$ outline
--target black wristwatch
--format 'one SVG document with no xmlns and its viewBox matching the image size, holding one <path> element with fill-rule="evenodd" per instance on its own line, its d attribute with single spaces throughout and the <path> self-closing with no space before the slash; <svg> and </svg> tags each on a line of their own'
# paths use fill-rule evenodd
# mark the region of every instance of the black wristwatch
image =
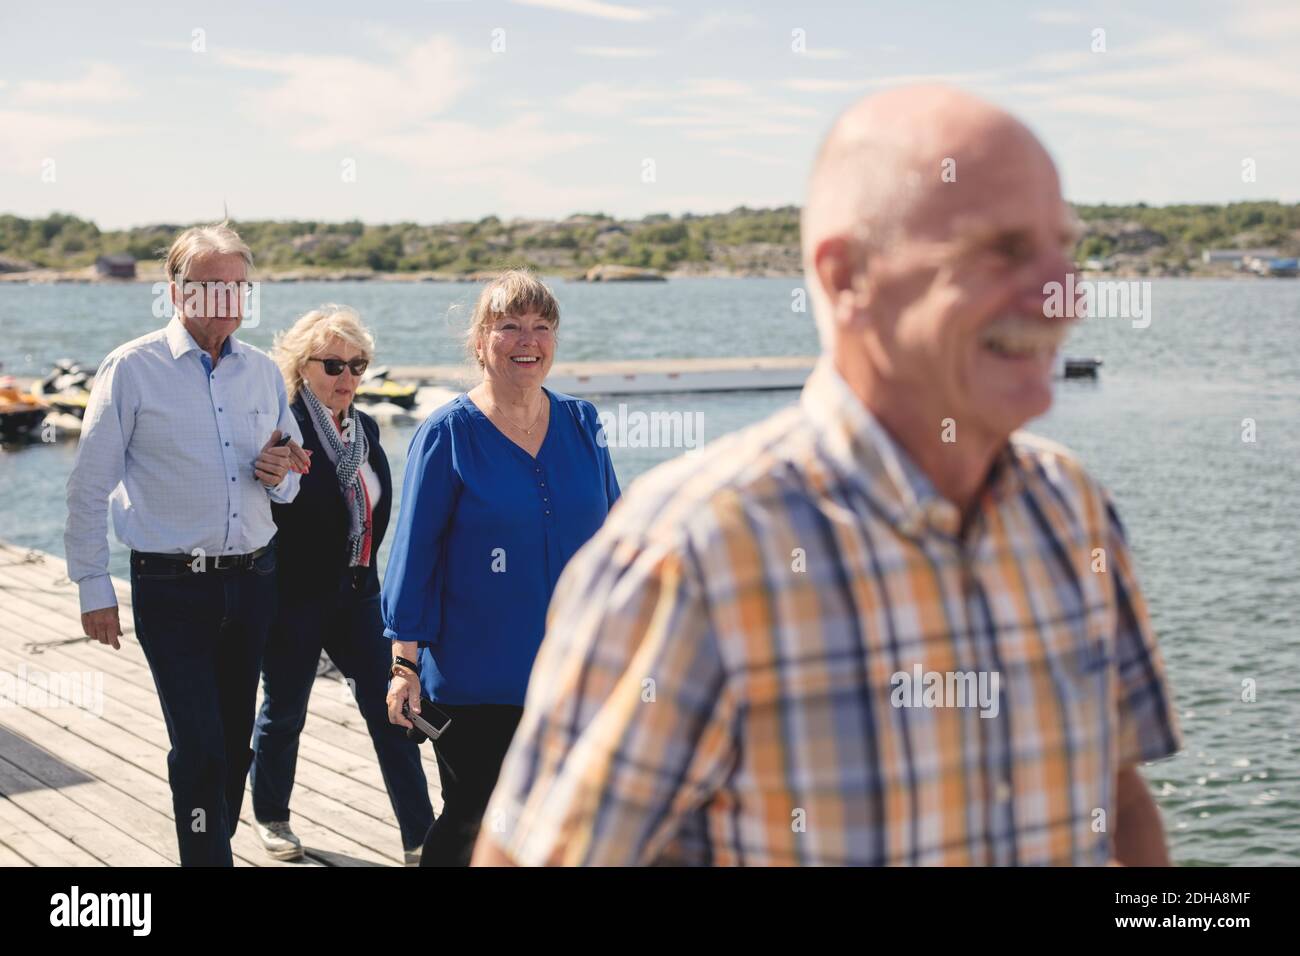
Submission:
<svg viewBox="0 0 1300 956">
<path fill-rule="evenodd" d="M 394 656 L 392 663 L 393 668 L 399 666 L 403 667 L 412 672 L 418 677 L 420 672 L 419 665 L 408 660 L 400 656 Z"/>
</svg>

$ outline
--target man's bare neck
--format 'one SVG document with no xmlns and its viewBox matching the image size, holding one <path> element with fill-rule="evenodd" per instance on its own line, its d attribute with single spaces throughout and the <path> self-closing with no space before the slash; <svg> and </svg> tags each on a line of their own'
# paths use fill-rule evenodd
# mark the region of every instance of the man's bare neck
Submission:
<svg viewBox="0 0 1300 956">
<path fill-rule="evenodd" d="M 884 387 L 865 361 L 855 361 L 837 353 L 834 365 L 851 389 L 867 409 L 927 477 L 941 496 L 956 505 L 965 516 L 973 509 L 994 462 L 1006 439 L 981 434 L 969 426 L 963 430 L 957 416 L 933 415 L 923 403 L 909 401 L 899 397 L 896 391 Z M 944 417 L 950 417 L 954 420 L 947 424 Z"/>
</svg>

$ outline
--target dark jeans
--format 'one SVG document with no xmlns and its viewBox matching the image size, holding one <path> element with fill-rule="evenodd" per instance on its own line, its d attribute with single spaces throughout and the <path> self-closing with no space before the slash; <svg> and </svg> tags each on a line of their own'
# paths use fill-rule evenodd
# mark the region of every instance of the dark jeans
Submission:
<svg viewBox="0 0 1300 956">
<path fill-rule="evenodd" d="M 522 714 L 522 707 L 507 705 L 439 705 L 451 718 L 451 725 L 435 746 L 438 760 L 444 805 L 443 810 L 428 832 L 421 857 L 421 866 L 468 866 L 486 807 L 496 783 L 501 766 Z"/>
<path fill-rule="evenodd" d="M 371 738 L 405 849 L 419 848 L 433 818 L 427 783 L 417 745 L 406 738 L 404 729 L 388 722 L 386 701 L 392 644 L 384 639 L 378 595 L 357 599 L 323 583 L 317 594 L 308 600 L 283 596 L 263 662 L 264 699 L 253 734 L 252 796 L 255 818 L 261 822 L 288 821 L 300 737 L 305 721 L 320 654 L 323 648 L 351 686 Z"/>
<path fill-rule="evenodd" d="M 275 548 L 260 556 L 248 571 L 212 570 L 195 573 L 188 564 L 132 553 L 130 565 L 135 632 L 148 661 L 156 685 L 171 744 L 167 765 L 182 866 L 232 866 L 231 840 L 237 826 L 251 754 L 249 747 L 262 654 L 277 602 Z"/>
</svg>

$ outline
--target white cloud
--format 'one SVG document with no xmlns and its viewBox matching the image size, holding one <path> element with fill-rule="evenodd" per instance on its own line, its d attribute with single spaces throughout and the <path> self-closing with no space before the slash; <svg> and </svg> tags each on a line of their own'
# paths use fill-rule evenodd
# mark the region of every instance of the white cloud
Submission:
<svg viewBox="0 0 1300 956">
<path fill-rule="evenodd" d="M 12 99 L 13 105 L 23 105 L 65 103 L 100 103 L 126 100 L 138 95 L 136 90 L 128 83 L 122 70 L 110 64 L 98 62 L 88 64 L 83 76 L 57 81 L 28 80 L 19 83 L 13 92 Z"/>
<path fill-rule="evenodd" d="M 614 116 L 624 114 L 634 104 L 659 102 L 667 98 L 668 94 L 662 90 L 642 87 L 632 88 L 601 81 L 582 85 L 560 99 L 560 105 L 570 112 L 592 116 Z"/>
<path fill-rule="evenodd" d="M 852 80 L 817 78 L 794 78 L 782 82 L 785 88 L 799 92 L 823 93 L 860 91 L 866 89 L 866 81 L 862 79 Z"/>
<path fill-rule="evenodd" d="M 1032 57 L 1024 64 L 1023 69 L 1032 72 L 1070 72 L 1106 64 L 1106 54 L 1094 53 L 1087 49 L 1059 51 L 1038 54 Z"/>
<path fill-rule="evenodd" d="M 246 94 L 245 110 L 269 128 L 285 132 L 293 144 L 301 148 L 326 148 L 354 144 L 422 122 L 446 110 L 472 84 L 471 66 L 489 54 L 470 54 L 445 37 L 435 36 L 411 47 L 384 66 L 350 56 L 283 54 L 249 51 L 227 51 L 216 54 L 221 63 L 239 69 L 268 73 L 278 77 L 274 87 Z"/>
<path fill-rule="evenodd" d="M 377 136 L 368 142 L 367 147 L 412 167 L 455 175 L 455 182 L 488 182 L 552 156 L 597 142 L 599 138 L 589 134 L 563 132 L 547 122 L 541 113 L 529 113 L 494 127 L 478 126 L 459 121 L 430 121 L 410 130 Z"/>
<path fill-rule="evenodd" d="M 1293 39 L 1300 35 L 1300 8 L 1292 4 L 1269 9 L 1253 6 L 1235 12 L 1230 19 L 1230 28 L 1233 33 L 1249 37 L 1275 40 L 1282 36 L 1289 36 Z"/>
<path fill-rule="evenodd" d="M 602 82 L 584 85 L 560 100 L 561 105 L 570 111 L 592 116 L 619 116 L 640 127 L 682 129 L 687 140 L 728 141 L 747 136 L 797 137 L 806 132 L 804 127 L 784 120 L 819 117 L 818 111 L 758 94 L 748 84 L 724 78 L 695 78 L 680 81 L 672 87 L 630 86 Z"/>
<path fill-rule="evenodd" d="M 724 157 L 740 159 L 748 163 L 769 166 L 789 166 L 793 165 L 790 159 L 763 154 L 748 150 L 731 147 L 726 147 L 713 150 L 716 154 Z"/>
<path fill-rule="evenodd" d="M 820 60 L 824 61 L 845 59 L 849 56 L 848 52 L 844 50 L 831 48 L 823 48 L 821 49 L 806 49 L 801 55 L 814 60 Z"/>
<path fill-rule="evenodd" d="M 0 129 L 4 129 L 4 135 L 0 137 L 0 168 L 5 168 L 21 175 L 30 174 L 33 183 L 38 183 L 42 163 L 47 159 L 60 160 L 62 147 L 83 140 L 118 135 L 125 131 L 120 123 L 106 123 L 94 119 L 72 116 L 9 110 L 0 110 Z"/>
<path fill-rule="evenodd" d="M 687 81 L 679 93 L 674 94 L 674 97 L 683 96 L 690 98 L 731 98 L 748 96 L 752 94 L 752 88 L 747 84 L 735 80 L 720 78 L 704 78 Z"/>
<path fill-rule="evenodd" d="M 645 48 L 623 47 L 579 47 L 574 51 L 581 55 L 609 59 L 631 59 L 656 57 L 660 55 L 660 50 Z"/>
<path fill-rule="evenodd" d="M 1052 25 L 1074 25 L 1084 22 L 1082 15 L 1076 12 L 1059 10 L 1039 10 L 1030 13 L 1030 20 L 1035 22 Z"/>
<path fill-rule="evenodd" d="M 636 8 L 621 6 L 596 0 L 512 0 L 515 4 L 538 7 L 564 12 L 624 22 L 642 22 L 655 18 L 661 11 L 642 8 Z"/>
<path fill-rule="evenodd" d="M 708 36 L 713 34 L 752 29 L 760 26 L 761 21 L 753 15 L 748 13 L 726 12 L 719 12 L 707 15 L 694 23 L 687 29 L 687 36 L 693 38 Z"/>
</svg>

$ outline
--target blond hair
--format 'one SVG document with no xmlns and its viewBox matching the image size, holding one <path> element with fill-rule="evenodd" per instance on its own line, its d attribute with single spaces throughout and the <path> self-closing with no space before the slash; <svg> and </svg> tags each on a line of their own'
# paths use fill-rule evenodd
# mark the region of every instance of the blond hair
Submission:
<svg viewBox="0 0 1300 956">
<path fill-rule="evenodd" d="M 504 272 L 486 284 L 481 291 L 473 312 L 466 335 L 466 351 L 470 360 L 482 369 L 485 364 L 479 352 L 479 346 L 491 324 L 501 317 L 517 317 L 536 312 L 557 330 L 560 319 L 558 303 L 549 287 L 529 271 L 513 269 Z"/>
<path fill-rule="evenodd" d="M 324 304 L 300 317 L 291 328 L 278 334 L 274 339 L 271 354 L 283 374 L 289 402 L 295 401 L 303 383 L 302 371 L 310 357 L 336 337 L 361 350 L 366 361 L 373 360 L 375 345 L 373 336 L 363 324 L 357 312 L 346 305 Z"/>
<path fill-rule="evenodd" d="M 234 229 L 225 221 L 220 223 L 186 229 L 172 243 L 165 258 L 164 268 L 168 281 L 183 282 L 187 277 L 192 263 L 197 259 L 212 255 L 240 255 L 249 269 L 253 267 L 253 256 L 251 250 Z"/>
</svg>

